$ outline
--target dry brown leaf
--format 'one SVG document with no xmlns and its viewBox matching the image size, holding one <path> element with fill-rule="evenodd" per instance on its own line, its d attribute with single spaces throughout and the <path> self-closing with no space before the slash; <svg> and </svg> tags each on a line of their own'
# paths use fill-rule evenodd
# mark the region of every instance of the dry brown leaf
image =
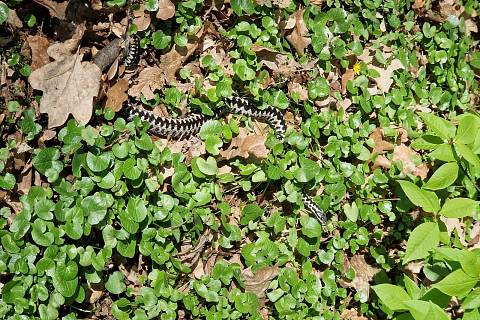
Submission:
<svg viewBox="0 0 480 320">
<path fill-rule="evenodd" d="M 165 83 L 163 70 L 158 67 L 147 67 L 141 71 L 138 76 L 137 83 L 128 90 L 128 94 L 134 97 L 139 97 L 142 93 L 148 101 L 156 97 L 154 91 L 163 88 Z"/>
<path fill-rule="evenodd" d="M 272 4 L 278 7 L 283 9 L 289 7 L 290 3 L 291 5 L 292 0 L 272 0 Z"/>
<path fill-rule="evenodd" d="M 292 32 L 286 37 L 289 42 L 293 45 L 296 50 L 298 54 L 303 55 L 306 47 L 311 44 L 311 40 L 308 36 L 308 30 L 305 24 L 303 16 L 304 12 L 304 9 L 298 9 L 288 20 L 294 19 L 294 26 Z M 287 22 L 287 26 L 291 26 L 291 23 Z"/>
<path fill-rule="evenodd" d="M 151 23 L 151 18 L 150 13 L 145 10 L 144 5 L 145 4 L 141 3 L 138 9 L 133 12 L 133 21 L 137 27 L 139 31 L 143 31 L 147 30 Z"/>
<path fill-rule="evenodd" d="M 97 96 L 100 86 L 101 71 L 96 65 L 90 62 L 81 62 L 82 55 L 74 55 L 61 60 L 52 62 L 32 72 L 29 78 L 30 85 L 35 89 L 43 91 L 44 93 L 40 103 L 40 112 L 49 114 L 48 128 L 57 127 L 65 123 L 71 113 L 80 124 L 87 124 L 91 117 L 93 106 L 93 97 Z"/>
<path fill-rule="evenodd" d="M 65 19 L 66 10 L 69 3 L 69 1 L 59 2 L 48 0 L 35 0 L 33 1 L 43 6 L 48 9 L 51 16 L 63 20 Z"/>
<path fill-rule="evenodd" d="M 412 5 L 412 9 L 417 10 L 423 8 L 423 7 L 425 4 L 425 0 L 414 0 L 414 4 Z"/>
<path fill-rule="evenodd" d="M 128 95 L 126 94 L 129 84 L 128 80 L 124 78 L 120 78 L 106 93 L 107 99 L 105 106 L 110 108 L 117 113 L 121 108 L 124 102 L 128 100 Z"/>
<path fill-rule="evenodd" d="M 372 151 L 372 154 L 383 154 L 385 150 L 386 151 L 390 151 L 394 149 L 394 146 L 390 142 L 383 140 L 383 129 L 379 128 L 376 128 L 369 137 L 371 139 L 374 141 L 374 147 Z"/>
<path fill-rule="evenodd" d="M 342 88 L 341 91 L 342 95 L 345 95 L 347 91 L 346 84 L 347 86 L 348 81 L 353 81 L 355 76 L 353 69 L 347 69 L 343 75 L 342 76 L 341 84 Z"/>
<path fill-rule="evenodd" d="M 288 90 L 290 97 L 292 94 L 293 93 L 297 93 L 300 101 L 304 101 L 308 100 L 308 90 L 300 84 L 296 82 L 289 82 L 288 85 Z"/>
<path fill-rule="evenodd" d="M 44 130 L 41 136 L 38 140 L 38 144 L 43 147 L 45 146 L 45 142 L 50 140 L 54 138 L 56 135 L 56 131 L 47 129 L 45 130 Z"/>
<path fill-rule="evenodd" d="M 427 165 L 424 162 L 417 166 L 411 158 L 420 156 L 416 152 L 409 147 L 403 144 L 394 147 L 392 162 L 398 162 L 402 163 L 402 167 L 403 167 L 402 171 L 405 175 L 410 173 L 421 178 L 423 180 L 425 180 L 427 176 L 429 170 Z"/>
<path fill-rule="evenodd" d="M 267 266 L 257 270 L 254 274 L 250 268 L 244 269 L 242 272 L 242 277 L 246 280 L 244 281 L 245 287 L 245 291 L 254 293 L 257 297 L 261 300 L 265 298 L 265 292 L 273 279 L 277 276 L 279 271 L 278 267 L 272 266 Z"/>
<path fill-rule="evenodd" d="M 167 20 L 173 17 L 175 13 L 175 5 L 169 0 L 159 0 L 158 3 L 159 8 L 157 12 L 156 17 L 161 20 Z"/>
<path fill-rule="evenodd" d="M 394 59 L 389 65 L 386 69 L 380 68 L 376 66 L 369 66 L 370 69 L 373 69 L 377 71 L 380 75 L 381 76 L 377 78 L 373 78 L 373 79 L 376 83 L 378 88 L 384 93 L 388 93 L 392 84 L 393 84 L 393 80 L 392 78 L 393 72 L 399 69 L 403 69 L 403 65 L 399 59 Z"/>
<path fill-rule="evenodd" d="M 9 10 L 9 14 L 7 18 L 6 23 L 13 27 L 17 28 L 21 28 L 23 27 L 23 23 L 21 19 L 18 16 L 15 10 L 11 9 Z"/>
<path fill-rule="evenodd" d="M 240 128 L 239 135 L 233 138 L 229 147 L 227 150 L 221 150 L 220 155 L 224 158 L 228 160 L 233 158 L 238 157 L 248 158 L 253 157 L 257 159 L 265 159 L 268 155 L 268 150 L 265 145 L 266 138 L 262 135 L 256 134 L 248 134 L 248 131 L 244 128 Z"/>
<path fill-rule="evenodd" d="M 23 170 L 21 174 L 20 179 L 17 185 L 17 190 L 21 195 L 26 194 L 27 194 L 30 189 L 32 185 L 33 177 L 33 169 L 32 171 L 30 167 L 29 169 L 25 170 Z"/>
<path fill-rule="evenodd" d="M 67 56 L 71 56 L 75 52 L 76 52 L 85 32 L 86 28 L 85 29 L 85 24 L 81 24 L 76 26 L 77 27 L 71 39 L 66 40 L 65 42 L 57 43 L 52 44 L 47 50 L 48 55 L 55 60 L 60 60 Z"/>
<path fill-rule="evenodd" d="M 342 320 L 367 320 L 369 319 L 361 315 L 358 315 L 358 310 L 354 309 L 346 309 L 341 313 L 340 318 Z"/>
<path fill-rule="evenodd" d="M 155 98 L 154 91 L 162 88 L 165 84 L 176 81 L 176 73 L 186 60 L 193 54 L 199 43 L 199 38 L 203 33 L 203 28 L 197 32 L 196 36 L 192 36 L 189 40 L 186 47 L 180 47 L 176 45 L 167 53 L 160 58 L 160 63 L 159 67 L 147 67 L 141 71 L 138 77 L 137 83 L 130 88 L 128 92 L 130 96 L 139 97 L 142 93 L 147 100 Z"/>
<path fill-rule="evenodd" d="M 28 36 L 27 39 L 28 44 L 31 50 L 32 60 L 31 69 L 33 71 L 45 65 L 50 62 L 50 58 L 47 52 L 47 48 L 51 45 L 49 41 L 46 37 L 35 35 L 37 36 Z"/>
<path fill-rule="evenodd" d="M 369 282 L 380 269 L 373 267 L 366 262 L 364 255 L 356 254 L 349 260 L 344 254 L 344 274 L 351 267 L 355 272 L 355 278 L 350 281 L 346 281 L 340 278 L 339 283 L 344 287 L 351 287 L 355 289 L 362 297 L 362 301 L 368 300 L 370 287 Z"/>
</svg>

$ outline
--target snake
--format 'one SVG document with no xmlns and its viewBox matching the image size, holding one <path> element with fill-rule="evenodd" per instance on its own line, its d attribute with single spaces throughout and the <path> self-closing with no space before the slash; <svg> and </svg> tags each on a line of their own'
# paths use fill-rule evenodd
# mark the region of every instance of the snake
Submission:
<svg viewBox="0 0 480 320">
<path fill-rule="evenodd" d="M 203 125 L 212 118 L 220 118 L 229 113 L 245 116 L 264 121 L 270 125 L 276 134 L 281 143 L 285 144 L 285 135 L 287 127 L 282 111 L 269 105 L 265 108 L 261 110 L 257 108 L 255 102 L 234 93 L 232 96 L 226 98 L 226 104 L 215 111 L 213 116 L 207 116 L 202 113 L 193 111 L 180 118 L 171 118 L 159 116 L 150 111 L 139 107 L 130 101 L 126 101 L 126 116 L 130 122 L 136 115 L 143 121 L 149 123 L 149 131 L 154 135 L 176 139 L 184 139 L 194 135 L 198 134 Z M 138 37 L 132 37 L 128 44 L 127 51 L 123 59 L 123 63 L 125 67 L 131 69 L 139 59 L 139 44 Z M 305 208 L 317 218 L 321 224 L 325 224 L 327 220 L 326 214 L 316 203 L 312 197 L 305 192 L 301 191 L 302 200 Z"/>
</svg>

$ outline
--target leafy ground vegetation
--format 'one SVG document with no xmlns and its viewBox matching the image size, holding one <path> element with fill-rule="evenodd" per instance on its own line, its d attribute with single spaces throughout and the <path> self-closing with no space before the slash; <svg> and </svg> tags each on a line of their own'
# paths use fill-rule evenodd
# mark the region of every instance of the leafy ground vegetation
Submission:
<svg viewBox="0 0 480 320">
<path fill-rule="evenodd" d="M 198 319 L 480 319 L 480 237 L 479 208 L 480 146 L 479 85 L 480 67 L 478 1 L 428 0 L 274 0 L 186 1 L 150 0 L 132 4 L 122 0 L 100 1 L 0 0 L 0 92 L 0 319 Z M 122 114 L 127 98 L 163 116 L 180 117 L 194 108 L 209 116 L 234 92 L 252 98 L 260 109 L 269 104 L 284 111 L 288 128 L 284 145 L 267 125 L 234 114 L 205 124 L 198 136 L 175 141 L 148 135 L 148 125 L 136 118 L 129 123 Z M 138 35 L 143 53 L 134 70 L 127 70 L 116 60 L 104 73 L 91 61 L 97 52 L 126 33 Z M 323 226 L 303 209 L 300 194 L 302 188 L 311 194 L 330 219 Z"/>
</svg>

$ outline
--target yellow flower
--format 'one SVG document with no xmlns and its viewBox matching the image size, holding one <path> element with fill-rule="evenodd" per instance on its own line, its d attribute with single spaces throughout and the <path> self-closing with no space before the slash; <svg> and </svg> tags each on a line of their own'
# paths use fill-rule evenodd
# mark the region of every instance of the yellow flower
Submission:
<svg viewBox="0 0 480 320">
<path fill-rule="evenodd" d="M 353 69 L 355 75 L 361 74 L 360 73 L 360 67 L 361 63 L 358 61 L 354 64 Z"/>
</svg>

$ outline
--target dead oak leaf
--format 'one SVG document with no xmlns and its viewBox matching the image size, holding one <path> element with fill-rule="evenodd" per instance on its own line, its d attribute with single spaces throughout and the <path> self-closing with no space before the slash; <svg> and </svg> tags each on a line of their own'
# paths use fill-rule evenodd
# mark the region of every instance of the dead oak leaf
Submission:
<svg viewBox="0 0 480 320">
<path fill-rule="evenodd" d="M 139 8 L 133 12 L 133 21 L 137 27 L 139 32 L 140 31 L 145 31 L 150 25 L 151 21 L 151 17 L 149 13 L 145 10 L 144 5 L 145 4 L 141 3 Z"/>
<path fill-rule="evenodd" d="M 161 20 L 167 20 L 173 17 L 175 13 L 175 5 L 169 0 L 161 0 L 159 1 L 158 2 L 158 10 L 156 14 L 156 17 Z"/>
<path fill-rule="evenodd" d="M 48 39 L 42 36 L 37 35 L 35 36 L 28 36 L 27 39 L 28 44 L 31 50 L 32 59 L 31 68 L 33 71 L 45 65 L 50 62 L 50 58 L 47 52 L 47 48 L 51 45 Z"/>
<path fill-rule="evenodd" d="M 69 1 L 59 2 L 48 0 L 35 0 L 33 1 L 43 6 L 48 9 L 51 16 L 57 18 L 61 20 L 64 20 L 66 16 L 66 10 L 69 3 Z"/>
<path fill-rule="evenodd" d="M 399 69 L 403 69 L 404 68 L 400 60 L 398 59 L 394 59 L 388 66 L 386 69 L 375 66 L 369 66 L 369 68 L 374 70 L 378 72 L 380 76 L 372 79 L 376 82 L 378 88 L 384 93 L 388 93 L 393 82 L 392 75 L 393 77 L 393 72 Z"/>
<path fill-rule="evenodd" d="M 266 138 L 262 135 L 258 134 L 248 134 L 247 130 L 243 128 L 240 128 L 240 134 L 233 138 L 230 145 L 228 149 L 220 151 L 220 155 L 224 158 L 228 160 L 237 157 L 249 158 L 264 159 L 268 156 L 268 150 L 265 145 Z"/>
<path fill-rule="evenodd" d="M 347 88 L 346 88 L 348 81 L 353 81 L 355 76 L 354 70 L 352 69 L 347 69 L 344 73 L 341 78 L 341 87 L 342 87 L 341 91 L 342 95 L 345 95 L 347 91 Z"/>
<path fill-rule="evenodd" d="M 155 95 L 154 91 L 162 88 L 165 84 L 163 70 L 158 67 L 147 67 L 141 71 L 138 76 L 137 83 L 130 88 L 128 92 L 130 96 L 139 97 L 142 93 L 147 100 L 154 99 Z"/>
<path fill-rule="evenodd" d="M 296 50 L 299 55 L 303 55 L 306 47 L 310 46 L 311 40 L 308 36 L 308 30 L 305 23 L 303 16 L 304 12 L 304 9 L 299 9 L 291 16 L 287 22 L 287 26 L 290 26 L 292 24 L 289 20 L 294 20 L 294 26 L 292 31 L 286 38 L 292 45 Z"/>
<path fill-rule="evenodd" d="M 55 43 L 48 47 L 47 52 L 49 56 L 55 60 L 59 60 L 63 59 L 63 57 L 67 56 L 71 56 L 75 52 L 76 52 L 86 30 L 85 24 L 81 24 L 76 27 L 73 37 L 63 42 Z"/>
<path fill-rule="evenodd" d="M 423 180 L 425 180 L 429 171 L 428 166 L 424 163 L 416 165 L 413 159 L 420 156 L 416 152 L 409 147 L 403 144 L 394 147 L 392 162 L 400 162 L 402 165 L 402 172 L 405 174 L 412 174 L 419 177 Z"/>
<path fill-rule="evenodd" d="M 265 298 L 265 292 L 273 279 L 277 276 L 279 271 L 278 267 L 272 266 L 267 266 L 257 270 L 254 274 L 250 268 L 244 269 L 242 272 L 242 276 L 244 279 L 245 291 L 254 293 L 257 297 L 261 300 Z"/>
<path fill-rule="evenodd" d="M 199 43 L 199 39 L 203 32 L 203 28 L 201 28 L 196 35 L 189 38 L 189 41 L 185 47 L 180 47 L 176 45 L 167 53 L 160 58 L 160 65 L 157 67 L 147 67 L 141 71 L 138 77 L 137 83 L 130 88 L 128 92 L 130 96 L 139 97 L 142 93 L 146 99 L 153 99 L 155 96 L 154 91 L 157 90 L 162 89 L 165 84 L 176 81 L 176 73 L 188 58 L 193 54 Z"/>
<path fill-rule="evenodd" d="M 121 108 L 124 102 L 128 100 L 128 96 L 126 93 L 129 85 L 128 80 L 124 78 L 120 78 L 106 93 L 107 99 L 105 106 L 110 107 L 113 111 L 118 112 Z"/>
<path fill-rule="evenodd" d="M 376 128 L 371 134 L 368 138 L 372 139 L 374 143 L 374 147 L 372 151 L 372 154 L 382 154 L 386 151 L 390 151 L 394 149 L 394 148 L 393 144 L 387 141 L 383 140 L 384 135 L 383 134 L 383 129 L 379 128 Z"/>
<path fill-rule="evenodd" d="M 65 123 L 71 113 L 80 124 L 87 124 L 91 117 L 93 106 L 93 97 L 97 96 L 100 86 L 101 71 L 96 65 L 90 62 L 81 62 L 82 55 L 76 54 L 57 61 L 52 62 L 32 72 L 29 78 L 30 85 L 35 89 L 43 91 L 44 93 L 40 103 L 40 112 L 49 114 L 48 128 L 57 127 Z"/>
<path fill-rule="evenodd" d="M 355 272 L 355 278 L 350 281 L 346 281 L 342 279 L 339 280 L 340 285 L 343 287 L 352 287 L 359 293 L 361 297 L 361 301 L 367 301 L 369 296 L 369 290 L 370 286 L 369 282 L 373 279 L 374 276 L 380 269 L 373 267 L 366 262 L 364 255 L 356 254 L 349 260 L 344 254 L 344 274 L 351 267 Z"/>
</svg>

